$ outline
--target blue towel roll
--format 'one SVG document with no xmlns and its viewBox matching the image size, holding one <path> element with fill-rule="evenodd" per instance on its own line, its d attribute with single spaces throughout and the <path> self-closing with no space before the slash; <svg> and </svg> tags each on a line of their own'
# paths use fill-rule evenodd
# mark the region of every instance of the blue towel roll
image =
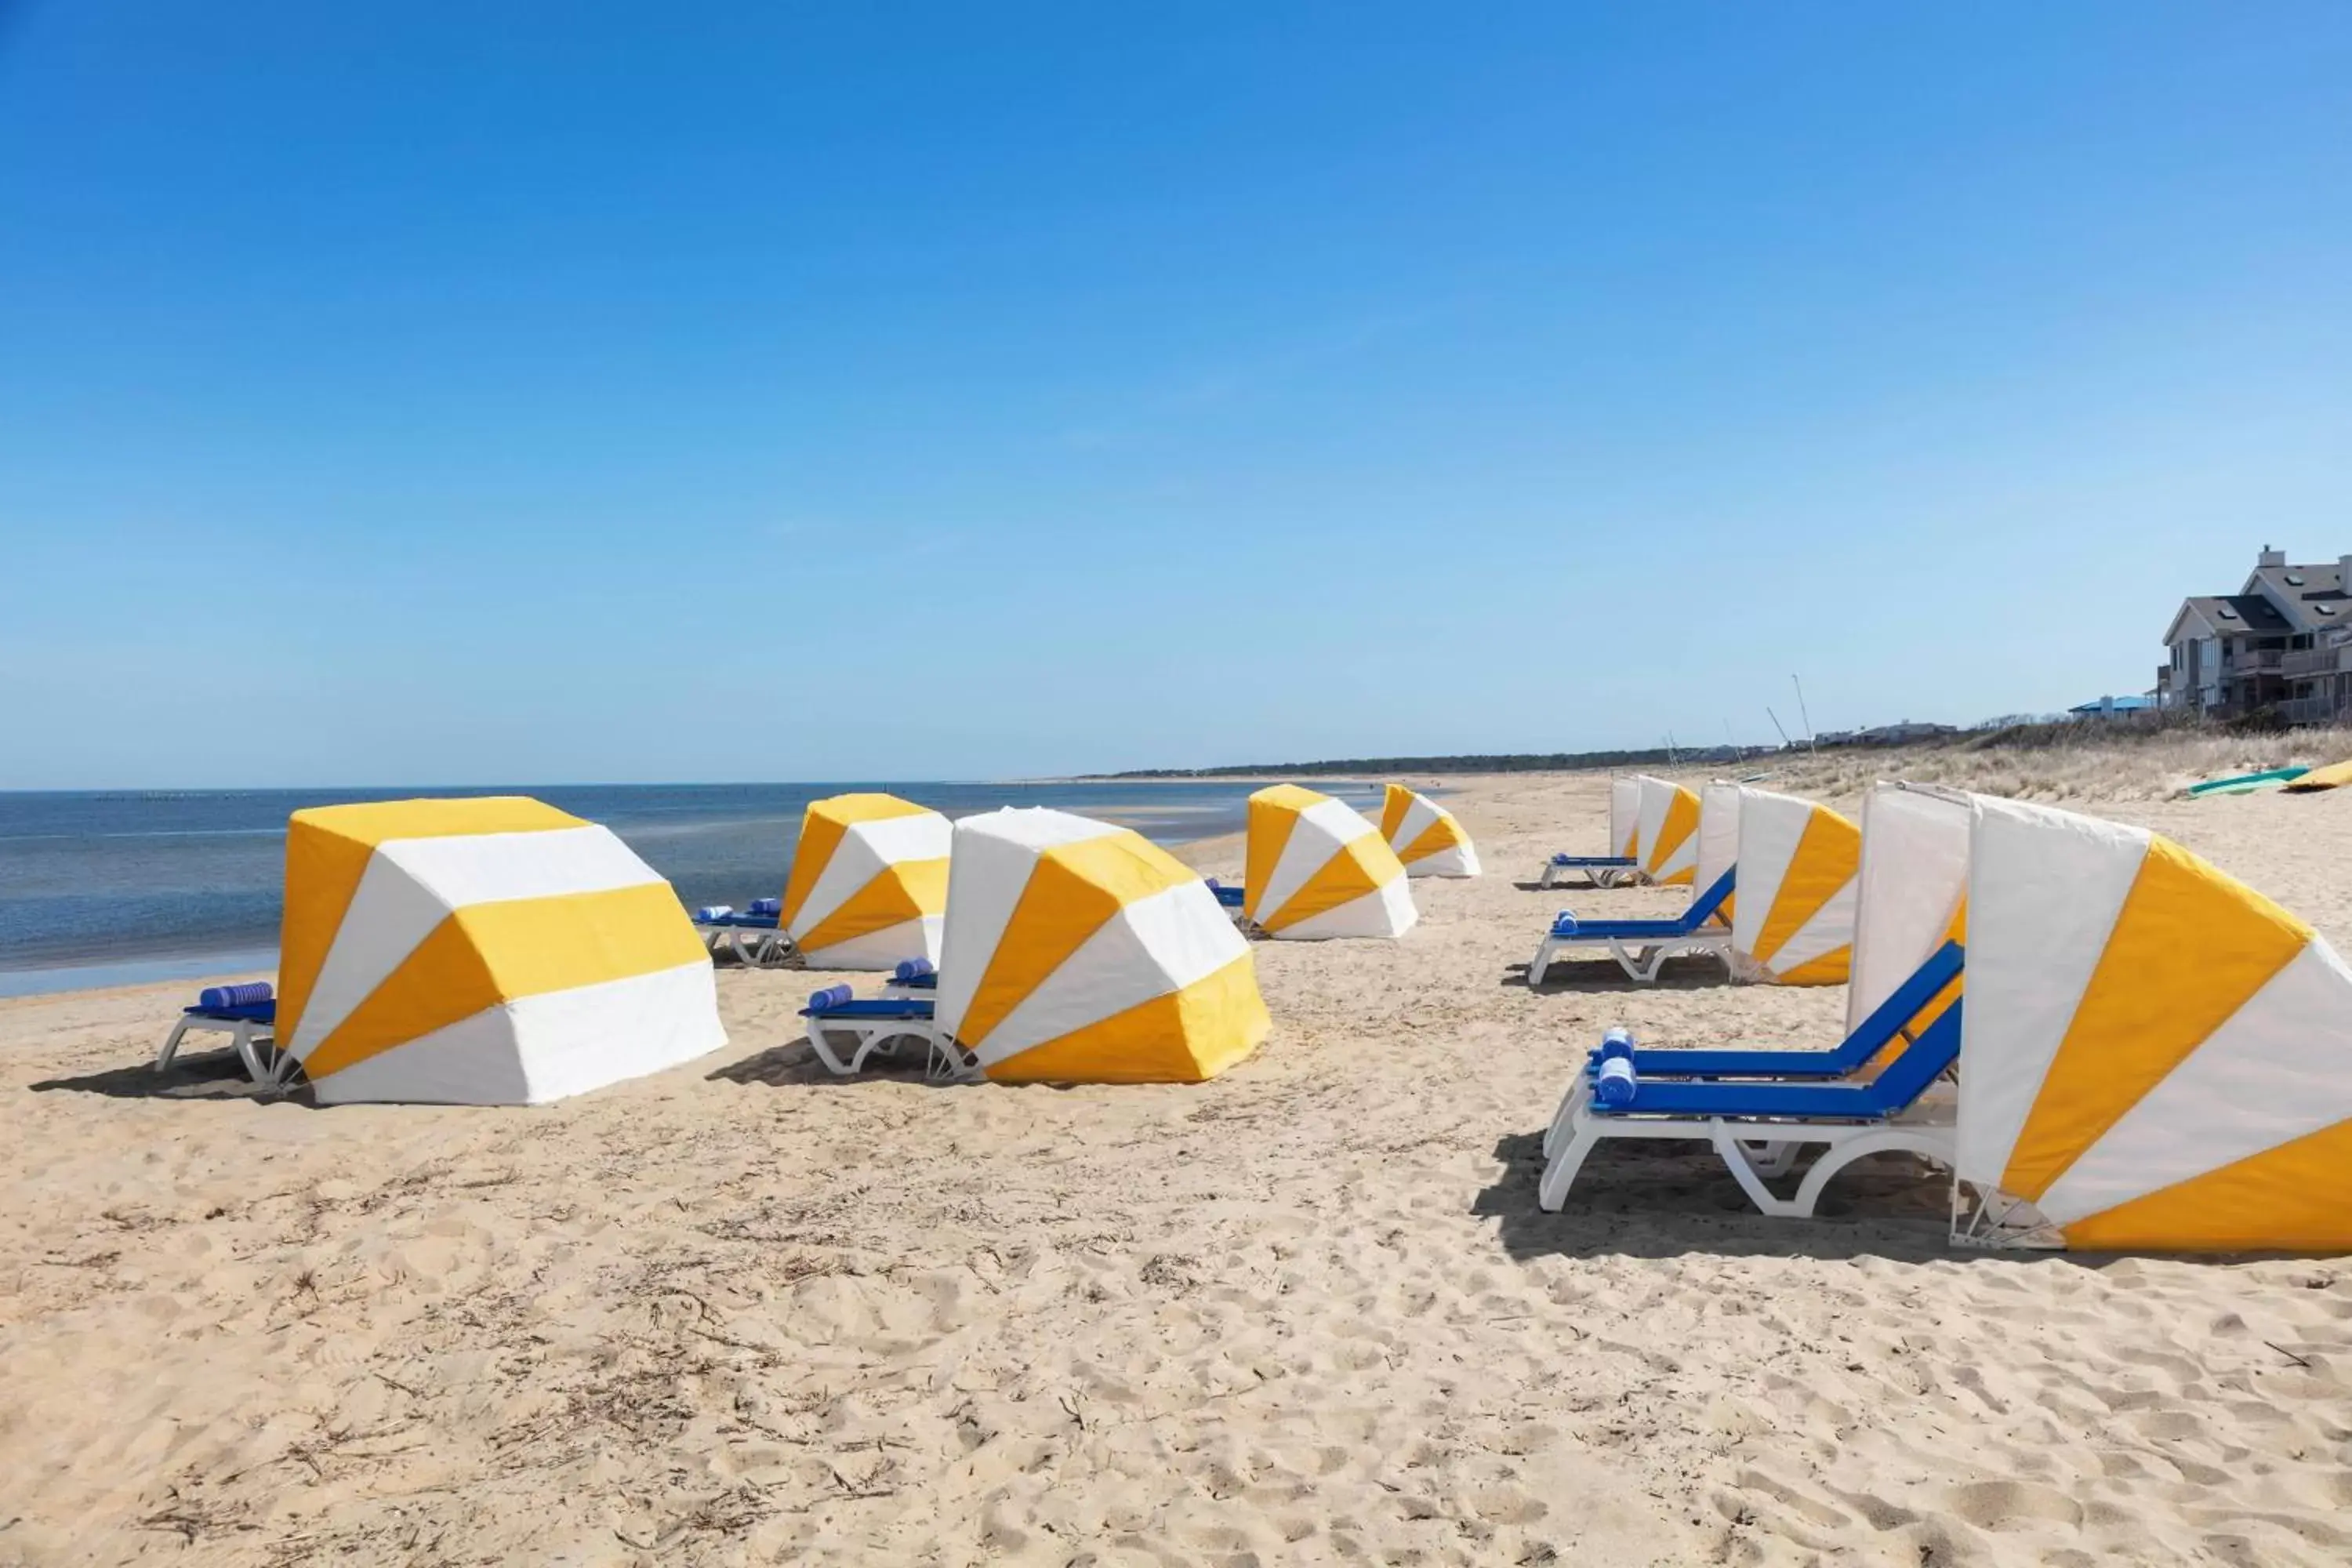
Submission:
<svg viewBox="0 0 2352 1568">
<path fill-rule="evenodd" d="M 755 916 L 772 916 L 781 915 L 781 898 L 761 898 L 753 900 L 749 906 L 748 912 Z"/>
<path fill-rule="evenodd" d="M 935 965 L 929 959 L 918 957 L 900 961 L 895 968 L 894 978 L 897 982 L 903 984 L 931 975 L 936 973 Z"/>
<path fill-rule="evenodd" d="M 844 984 L 824 988 L 810 994 L 808 1005 L 810 1012 L 824 1012 L 845 1005 L 854 1000 L 854 990 L 850 985 Z"/>
<path fill-rule="evenodd" d="M 734 912 L 731 905 L 719 904 L 699 907 L 694 911 L 693 918 L 697 923 L 709 923 L 727 918 Z"/>
<path fill-rule="evenodd" d="M 205 988 L 200 992 L 199 1005 L 204 1009 L 215 1010 L 251 1005 L 271 1000 L 274 993 L 270 984 L 265 981 Z"/>
<path fill-rule="evenodd" d="M 1603 1107 L 1621 1108 L 1632 1103 L 1638 1089 L 1638 1078 L 1630 1058 L 1612 1056 L 1601 1062 L 1594 1082 L 1593 1096 L 1595 1101 Z"/>
<path fill-rule="evenodd" d="M 1600 1060 L 1604 1061 L 1613 1058 L 1631 1059 L 1635 1053 L 1635 1039 L 1629 1030 L 1621 1026 L 1607 1031 L 1597 1054 Z"/>
</svg>

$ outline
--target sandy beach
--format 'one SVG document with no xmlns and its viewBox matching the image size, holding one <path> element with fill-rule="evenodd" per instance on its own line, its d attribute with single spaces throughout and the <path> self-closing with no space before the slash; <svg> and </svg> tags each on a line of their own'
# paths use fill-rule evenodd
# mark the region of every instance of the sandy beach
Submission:
<svg viewBox="0 0 2352 1568">
<path fill-rule="evenodd" d="M 1402 943 L 1257 944 L 1273 1038 L 1224 1079 L 1195 1088 L 931 1088 L 909 1072 L 837 1081 L 814 1063 L 793 1013 L 822 973 L 725 971 L 718 982 L 730 1047 L 682 1068 L 541 1110 L 345 1107 L 254 1098 L 216 1056 L 160 1078 L 147 1065 L 184 984 L 0 1003 L 0 1563 L 2340 1563 L 2352 1560 L 2352 1265 L 2338 1259 L 1969 1255 L 1945 1247 L 1946 1184 L 1899 1161 L 1851 1173 L 1813 1223 L 1759 1218 L 1711 1157 L 1628 1152 L 1595 1158 L 1561 1215 L 1537 1210 L 1539 1134 L 1578 1053 L 1619 1022 L 1654 1044 L 1831 1044 L 1844 993 L 1727 986 L 1703 963 L 1642 991 L 1583 967 L 1531 992 L 1521 970 L 1553 909 L 1668 912 L 1682 889 L 1536 892 L 1523 883 L 1545 853 L 1602 848 L 1606 780 L 1592 774 L 1466 780 L 1451 798 L 1489 868 L 1476 882 L 1415 882 L 1423 921 Z M 2322 796 L 2067 803 L 2158 828 L 2277 899 L 2352 951 L 2352 791 Z M 1241 846 L 1195 845 L 1203 869 L 1238 876 Z"/>
</svg>

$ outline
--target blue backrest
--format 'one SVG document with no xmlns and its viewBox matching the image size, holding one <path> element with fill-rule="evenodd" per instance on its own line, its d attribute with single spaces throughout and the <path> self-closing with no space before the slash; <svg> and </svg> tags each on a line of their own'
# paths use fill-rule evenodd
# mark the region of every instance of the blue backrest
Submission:
<svg viewBox="0 0 2352 1568">
<path fill-rule="evenodd" d="M 1958 942 L 1948 941 L 1927 958 L 1911 975 L 1860 1024 L 1839 1053 L 1860 1065 L 1893 1042 L 1902 1028 L 1964 969 L 1964 949 Z"/>
<path fill-rule="evenodd" d="M 1874 1097 L 1888 1110 L 1898 1110 L 1911 1103 L 1959 1057 L 1964 997 L 1956 1002 L 1888 1064 L 1873 1083 Z"/>
<path fill-rule="evenodd" d="M 1727 870 L 1707 889 L 1697 897 L 1681 917 L 1682 923 L 1687 928 L 1696 928 L 1716 915 L 1734 889 L 1737 870 L 1735 867 Z"/>
</svg>

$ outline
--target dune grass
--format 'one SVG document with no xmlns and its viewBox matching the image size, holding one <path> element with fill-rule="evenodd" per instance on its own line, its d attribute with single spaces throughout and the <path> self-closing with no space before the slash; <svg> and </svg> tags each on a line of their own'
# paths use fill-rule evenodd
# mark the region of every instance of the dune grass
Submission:
<svg viewBox="0 0 2352 1568">
<path fill-rule="evenodd" d="M 2155 800 L 2173 796 L 2202 780 L 2293 765 L 2319 765 L 2352 758 L 2352 730 L 2337 728 L 2248 733 L 2198 723 L 2156 726 L 2059 723 L 1987 732 L 1941 743 L 1895 748 L 1849 748 L 1775 758 L 1769 787 L 1822 798 L 1855 796 L 1875 780 L 1898 778 L 2006 797 L 2057 803 L 2095 800 Z"/>
</svg>

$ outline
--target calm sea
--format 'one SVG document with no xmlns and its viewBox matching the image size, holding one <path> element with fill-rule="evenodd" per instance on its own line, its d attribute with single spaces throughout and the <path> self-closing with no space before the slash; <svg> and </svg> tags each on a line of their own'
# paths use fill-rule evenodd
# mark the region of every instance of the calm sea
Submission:
<svg viewBox="0 0 2352 1568">
<path fill-rule="evenodd" d="M 287 816 L 302 806 L 434 795 L 528 794 L 614 830 L 675 886 L 684 903 L 744 902 L 782 890 L 804 805 L 812 799 L 853 789 L 886 789 L 957 816 L 1006 805 L 1049 805 L 1120 823 L 1166 845 L 1241 830 L 1250 785 L 1219 781 L 1104 784 L 871 784 L 532 787 L 466 790 L 0 793 L 0 997 L 268 967 L 275 963 Z M 1376 790 L 1339 786 L 1333 791 L 1377 816 Z"/>
</svg>

